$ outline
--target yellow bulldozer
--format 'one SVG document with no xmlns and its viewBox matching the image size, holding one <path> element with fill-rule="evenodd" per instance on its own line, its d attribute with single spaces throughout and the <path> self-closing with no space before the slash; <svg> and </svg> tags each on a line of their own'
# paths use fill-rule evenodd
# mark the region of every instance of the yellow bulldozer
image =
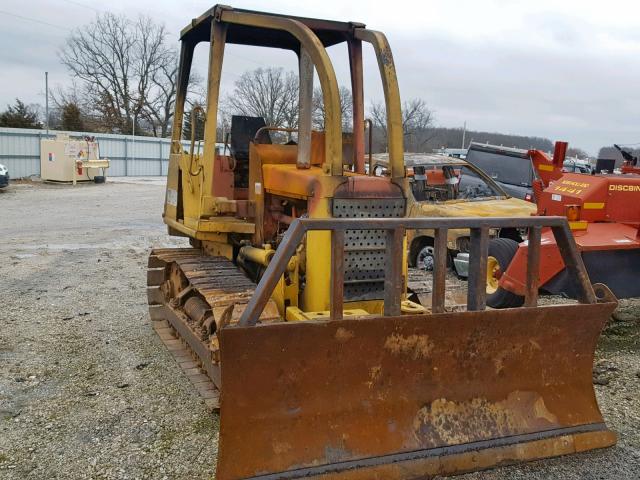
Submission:
<svg viewBox="0 0 640 480">
<path fill-rule="evenodd" d="M 182 30 L 176 103 L 163 218 L 170 235 L 188 237 L 192 248 L 156 249 L 149 258 L 148 296 L 152 321 L 167 322 L 220 392 L 220 424 L 217 475 L 218 480 L 296 478 L 351 479 L 409 479 L 462 472 L 610 446 L 617 438 L 603 423 L 591 383 L 593 355 L 601 329 L 616 307 L 616 300 L 604 285 L 591 285 L 564 217 L 494 218 L 407 218 L 411 197 L 404 167 L 401 104 L 393 57 L 385 35 L 358 23 L 302 18 L 215 6 Z M 278 129 L 252 117 L 238 117 L 233 128 L 230 148 L 216 146 L 217 117 L 223 59 L 227 43 L 289 50 L 297 57 L 299 68 L 299 113 L 295 141 L 278 142 Z M 527 228 L 529 240 L 527 290 L 524 307 L 500 310 L 486 309 L 487 244 L 491 228 Z M 375 52 L 386 105 L 389 176 L 377 177 L 366 174 L 363 74 L 363 43 Z M 537 276 L 542 228 L 552 228 L 580 297 L 572 304 L 537 306 Z M 210 45 L 203 148 L 184 150 L 181 143 L 185 104 L 194 50 L 201 41 Z M 407 230 L 433 229 L 435 252 L 431 302 L 421 306 L 407 289 Z M 470 228 L 470 259 L 466 311 L 448 309 L 445 299 L 447 230 Z M 347 46 L 353 102 L 352 132 L 343 133 L 338 83 L 326 48 L 339 44 Z M 311 109 L 314 77 L 319 79 L 325 116 L 324 131 L 312 131 Z"/>
</svg>

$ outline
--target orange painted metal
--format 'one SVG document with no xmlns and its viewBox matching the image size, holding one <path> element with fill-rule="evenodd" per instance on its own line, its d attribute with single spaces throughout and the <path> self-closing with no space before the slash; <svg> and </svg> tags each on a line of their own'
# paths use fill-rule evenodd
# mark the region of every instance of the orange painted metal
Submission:
<svg viewBox="0 0 640 480">
<path fill-rule="evenodd" d="M 221 480 L 248 478 L 417 478 L 422 475 L 486 468 L 502 462 L 545 457 L 574 452 L 581 442 L 593 449 L 615 444 L 615 435 L 605 427 L 594 396 L 591 373 L 593 354 L 600 331 L 617 304 L 613 302 L 590 305 L 575 305 L 396 317 L 352 319 L 228 327 L 221 331 L 222 392 L 219 459 L 217 477 Z"/>
<path fill-rule="evenodd" d="M 582 207 L 581 219 L 590 222 L 619 222 L 640 223 L 640 204 L 637 200 L 640 196 L 640 175 L 631 174 L 619 175 L 589 175 L 570 173 L 564 173 L 561 177 L 554 181 L 542 192 L 538 201 L 538 214 L 553 215 L 565 215 L 565 206 L 570 205 L 578 205 Z"/>
<path fill-rule="evenodd" d="M 565 173 L 557 180 L 551 183 L 540 195 L 538 199 L 538 214 L 566 216 L 566 205 L 588 206 L 603 205 L 599 208 L 582 208 L 582 214 L 581 219 L 591 222 L 607 220 L 605 208 L 605 202 L 613 200 L 608 195 L 609 178 L 602 176 L 593 176 L 571 173 Z"/>
<path fill-rule="evenodd" d="M 231 156 L 223 155 L 219 155 L 216 153 L 213 166 L 214 170 L 214 174 L 211 179 L 212 183 L 212 191 L 219 197 L 224 197 L 228 199 L 235 199 L 234 178 L 234 161 Z"/>
<path fill-rule="evenodd" d="M 334 198 L 404 198 L 402 189 L 394 183 L 388 181 L 388 179 L 378 177 L 362 176 L 355 175 L 346 177 L 344 182 L 337 188 L 334 194 Z"/>
<path fill-rule="evenodd" d="M 566 156 L 566 151 L 568 146 L 568 142 L 557 141 L 555 144 L 553 157 L 550 158 L 545 152 L 535 149 L 529 149 L 528 154 L 537 173 L 544 186 L 548 186 L 552 181 L 556 180 L 562 176 L 562 169 L 564 160 Z"/>
<path fill-rule="evenodd" d="M 549 215 L 566 216 L 570 208 L 573 215 L 577 214 L 580 218 L 570 219 L 575 227 L 572 232 L 578 249 L 581 253 L 585 252 L 640 249 L 638 230 L 640 221 L 640 175 L 631 174 L 617 175 L 589 175 L 570 173 L 564 173 L 541 192 L 537 194 L 538 215 Z M 564 263 L 551 231 L 542 233 L 541 252 L 539 270 L 539 284 L 542 288 L 564 269 Z M 515 256 L 500 279 L 500 287 L 523 296 L 526 289 L 527 242 L 521 244 Z"/>
<path fill-rule="evenodd" d="M 316 189 L 320 184 L 320 178 L 322 174 L 320 167 L 312 167 L 309 169 L 298 169 L 295 164 L 278 165 L 276 164 L 266 164 L 262 166 L 263 173 L 264 187 L 267 191 L 276 192 L 286 192 L 303 197 L 311 197 Z"/>
<path fill-rule="evenodd" d="M 363 79 L 362 42 L 355 39 L 349 39 L 348 43 L 351 78 L 352 89 L 353 135 L 353 160 L 354 170 L 356 173 L 365 174 L 365 161 L 364 157 L 365 153 L 364 136 L 364 102 Z"/>
<path fill-rule="evenodd" d="M 565 268 L 560 252 L 554 238 L 553 234 L 550 229 L 542 233 L 541 239 L 539 263 L 538 284 L 542 286 Z M 508 267 L 500 276 L 499 286 L 522 297 L 526 294 L 527 263 L 528 261 L 528 243 L 522 243 Z"/>
<path fill-rule="evenodd" d="M 572 231 L 579 252 L 640 249 L 640 240 L 637 236 L 638 228 L 632 225 L 617 223 L 588 223 L 586 230 Z M 541 288 L 564 269 L 565 265 L 551 230 L 546 230 L 541 237 L 541 243 L 538 281 Z M 519 247 L 517 252 L 506 270 L 500 278 L 499 285 L 503 288 L 519 295 L 524 296 L 526 289 L 526 278 L 528 245 L 525 241 Z"/>
</svg>

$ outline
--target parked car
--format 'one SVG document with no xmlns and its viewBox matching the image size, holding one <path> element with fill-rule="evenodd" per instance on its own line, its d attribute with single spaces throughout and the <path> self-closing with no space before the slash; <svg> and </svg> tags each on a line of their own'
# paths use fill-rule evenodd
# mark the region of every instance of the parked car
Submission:
<svg viewBox="0 0 640 480">
<path fill-rule="evenodd" d="M 510 196 L 521 199 L 532 200 L 533 196 L 532 184 L 536 176 L 530 156 L 529 150 L 477 143 L 471 142 L 467 153 L 466 160 L 485 172 L 501 186 Z"/>
<path fill-rule="evenodd" d="M 0 188 L 3 188 L 8 186 L 9 185 L 10 177 L 7 167 L 1 164 L 0 165 Z"/>
<path fill-rule="evenodd" d="M 473 217 L 480 216 L 517 217 L 528 216 L 536 212 L 535 204 L 508 195 L 492 178 L 476 166 L 463 159 L 435 154 L 417 154 L 405 153 L 405 165 L 411 184 L 413 197 L 408 200 L 409 217 Z M 409 249 L 409 265 L 428 270 L 433 269 L 434 247 L 434 230 L 407 230 L 407 238 Z M 469 229 L 449 229 L 447 242 L 449 255 L 449 263 L 460 277 L 467 277 L 470 234 Z M 519 242 L 524 240 L 525 233 L 514 229 L 490 230 L 491 238 L 509 238 Z M 375 174 L 384 174 L 388 159 L 388 154 L 375 154 L 373 165 Z"/>
</svg>

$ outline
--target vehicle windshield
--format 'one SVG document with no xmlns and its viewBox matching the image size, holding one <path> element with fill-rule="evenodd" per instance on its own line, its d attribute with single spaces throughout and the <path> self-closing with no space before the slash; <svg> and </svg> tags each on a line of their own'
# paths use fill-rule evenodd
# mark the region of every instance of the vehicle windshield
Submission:
<svg viewBox="0 0 640 480">
<path fill-rule="evenodd" d="M 529 158 L 520 158 L 497 152 L 492 152 L 470 149 L 467 156 L 466 160 L 473 164 L 485 172 L 493 179 L 499 182 L 511 185 L 531 187 L 532 183 L 533 175 L 531 163 Z"/>
<path fill-rule="evenodd" d="M 562 170 L 563 172 L 574 173 L 578 173 L 589 174 L 590 172 L 590 168 L 585 165 L 583 165 L 571 162 L 564 162 Z"/>
<path fill-rule="evenodd" d="M 460 165 L 431 165 L 413 167 L 413 175 L 411 179 L 412 190 L 416 201 L 430 201 L 439 202 L 456 200 L 477 201 L 505 196 L 503 192 L 490 182 L 480 176 L 478 172 L 468 166 Z"/>
</svg>

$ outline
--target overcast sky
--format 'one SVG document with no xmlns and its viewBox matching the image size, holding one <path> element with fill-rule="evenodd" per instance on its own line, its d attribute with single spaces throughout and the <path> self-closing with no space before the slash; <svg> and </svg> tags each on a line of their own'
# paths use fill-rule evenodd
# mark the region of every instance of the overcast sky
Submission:
<svg viewBox="0 0 640 480">
<path fill-rule="evenodd" d="M 422 97 L 434 111 L 439 126 L 459 127 L 466 121 L 469 129 L 548 137 L 553 140 L 564 140 L 595 155 L 600 147 L 614 142 L 628 144 L 640 142 L 638 81 L 640 74 L 640 3 L 625 1 L 547 1 L 486 0 L 478 1 L 445 0 L 412 2 L 390 2 L 329 0 L 306 2 L 284 0 L 260 1 L 237 0 L 232 6 L 283 13 L 366 23 L 369 28 L 384 31 L 393 49 L 402 99 Z M 70 30 L 91 22 L 96 14 L 105 10 L 134 17 L 141 13 L 166 24 L 172 42 L 177 43 L 179 30 L 214 4 L 205 1 L 145 0 L 128 1 L 60 0 L 3 0 L 0 4 L 0 107 L 13 102 L 16 97 L 30 103 L 44 103 L 44 72 L 49 70 L 50 88 L 70 84 L 70 78 L 56 56 Z M 223 87 L 230 90 L 238 73 L 248 69 L 281 64 L 288 69 L 295 66 L 295 58 L 291 52 L 266 52 L 246 47 L 234 47 L 225 58 Z M 365 86 L 367 101 L 383 98 L 372 53 L 365 52 Z M 348 84 L 348 66 L 343 45 L 329 49 L 341 84 Z M 198 69 L 205 74 L 204 52 L 199 53 Z"/>
</svg>

